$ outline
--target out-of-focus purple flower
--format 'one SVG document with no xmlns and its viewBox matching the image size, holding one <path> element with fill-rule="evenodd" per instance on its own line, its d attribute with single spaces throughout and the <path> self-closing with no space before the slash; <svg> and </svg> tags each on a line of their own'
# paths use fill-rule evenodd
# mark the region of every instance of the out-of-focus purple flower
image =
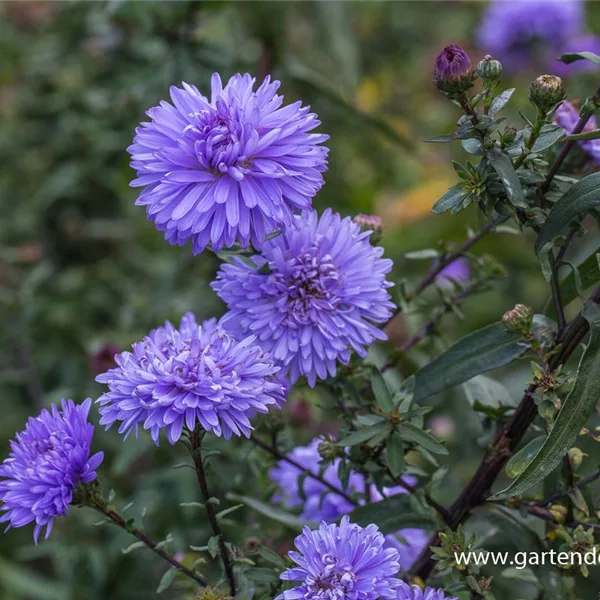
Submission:
<svg viewBox="0 0 600 600">
<path fill-rule="evenodd" d="M 320 124 L 315 114 L 298 102 L 281 108 L 284 97 L 276 94 L 281 82 L 271 82 L 268 76 L 255 92 L 255 79 L 248 74 L 234 75 L 224 87 L 218 74 L 213 74 L 211 82 L 211 99 L 205 98 L 195 86 L 183 83 L 183 88 L 170 87 L 172 104 L 164 101 L 147 112 L 152 121 L 143 123 L 136 131 L 134 142 L 128 149 L 138 176 L 131 185 L 145 187 L 136 203 L 147 207 L 147 214 L 170 243 L 182 245 L 192 238 L 194 254 L 200 253 L 210 241 L 214 250 L 232 246 L 236 241 L 246 248 L 250 242 L 259 249 L 266 236 L 291 224 L 294 213 L 311 208 L 312 199 L 323 183 L 322 173 L 326 170 L 328 149 L 320 145 L 329 138 L 325 135 L 308 133 Z"/>
<path fill-rule="evenodd" d="M 111 343 L 105 343 L 95 352 L 90 357 L 89 364 L 91 372 L 95 375 L 97 375 L 106 371 L 116 365 L 114 357 L 117 354 L 121 352 L 121 348 L 115 344 Z"/>
<path fill-rule="evenodd" d="M 565 130 L 568 135 L 572 133 L 580 117 L 579 112 L 570 102 L 565 100 L 556 111 L 553 118 L 554 122 Z M 600 164 L 600 140 L 583 140 L 578 142 L 579 146 L 585 151 L 596 164 Z M 586 124 L 583 130 L 585 132 L 597 129 L 596 119 L 593 115 Z"/>
<path fill-rule="evenodd" d="M 0 510 L 6 511 L 0 518 L 0 522 L 8 522 L 7 530 L 13 527 L 21 527 L 35 520 L 34 539 L 37 544 L 42 529 L 46 527 L 45 539 L 49 537 L 53 524 L 53 518 L 65 515 L 73 499 L 74 491 L 79 484 L 87 484 L 96 479 L 96 470 L 103 460 L 103 453 L 99 452 L 90 457 L 90 451 L 94 427 L 87 422 L 92 400 L 88 399 L 78 406 L 71 400 L 62 400 L 60 411 L 54 403 L 50 410 L 43 409 L 38 417 L 29 419 L 24 430 L 16 435 L 16 439 L 11 442 L 11 452 L 0 466 Z"/>
<path fill-rule="evenodd" d="M 386 289 L 394 285 L 385 278 L 392 268 L 392 260 L 382 258 L 383 249 L 370 245 L 368 232 L 361 232 L 358 224 L 327 209 L 320 218 L 313 212 L 296 217 L 294 223 L 281 235 L 265 243 L 262 254 L 253 256 L 250 264 L 236 258 L 234 263 L 222 266 L 212 287 L 230 309 L 221 322 L 237 336 L 256 334 L 262 346 L 281 364 L 293 384 L 303 374 L 313 387 L 317 378 L 323 379 L 336 374 L 336 361 L 348 364 L 352 349 L 363 358 L 366 354 L 366 347 L 377 339 L 388 339 L 374 324 L 386 322 L 394 306 Z"/>
<path fill-rule="evenodd" d="M 280 492 L 273 496 L 273 502 L 280 502 L 288 508 L 302 507 L 301 515 L 305 520 L 331 522 L 351 512 L 355 506 L 342 496 L 331 491 L 322 483 L 311 477 L 304 478 L 301 492 L 299 485 L 301 470 L 286 461 L 282 460 L 269 473 L 270 478 L 278 484 Z M 344 490 L 338 475 L 338 470 L 341 459 L 337 458 L 325 468 L 321 475 L 328 483 L 349 494 L 365 495 L 368 490 L 369 502 L 378 502 L 387 497 L 407 492 L 400 486 L 383 489 L 382 495 L 373 484 L 367 487 L 365 478 L 362 474 L 352 471 L 348 480 L 348 486 Z M 427 532 L 421 529 L 407 528 L 386 536 L 386 546 L 394 547 L 399 551 L 402 570 L 409 569 L 428 540 Z M 317 437 L 308 446 L 295 448 L 287 456 L 305 469 L 316 475 L 320 473 L 320 465 L 321 457 L 318 449 L 320 441 Z M 403 476 L 405 483 L 413 485 L 417 481 L 413 476 Z"/>
<path fill-rule="evenodd" d="M 396 600 L 459 600 L 455 597 L 446 596 L 444 591 L 440 589 L 435 589 L 427 586 L 424 590 L 416 585 L 409 585 L 403 582 L 401 586 L 397 590 Z"/>
<path fill-rule="evenodd" d="M 459 258 L 453 261 L 438 274 L 436 278 L 436 284 L 442 287 L 447 286 L 451 286 L 454 280 L 461 283 L 469 280 L 471 270 L 469 260 L 463 257 L 464 258 Z M 437 267 L 437 262 L 434 262 L 432 268 Z"/>
<path fill-rule="evenodd" d="M 457 78 L 466 74 L 471 70 L 471 62 L 468 55 L 460 45 L 449 45 L 442 50 L 436 58 L 434 74 L 436 80 L 448 80 Z"/>
<path fill-rule="evenodd" d="M 198 423 L 202 428 L 229 439 L 233 435 L 249 437 L 252 429 L 250 420 L 257 412 L 266 413 L 270 405 L 280 407 L 285 398 L 285 387 L 278 375 L 279 367 L 275 366 L 271 358 L 255 342 L 257 337 L 252 335 L 237 340 L 213 319 L 198 325 L 193 315 L 189 312 L 182 319 L 178 330 L 169 322 L 151 332 L 144 340 L 133 345 L 133 352 L 124 352 L 116 357 L 117 367 L 97 377 L 96 382 L 107 384 L 110 390 L 99 398 L 101 419 L 100 423 L 109 428 L 116 422 L 120 423 L 118 431 L 126 437 L 134 430 L 137 436 L 139 424 L 150 431 L 153 440 L 158 444 L 161 429 L 166 429 L 168 441 L 173 444 L 180 438 L 184 425 L 192 432 Z"/>
<path fill-rule="evenodd" d="M 398 552 L 391 548 L 384 549 L 384 538 L 375 524 L 364 528 L 350 522 L 348 517 L 344 517 L 339 525 L 322 523 L 318 529 L 311 531 L 307 526 L 295 540 L 295 545 L 298 551 L 289 552 L 289 557 L 297 566 L 286 570 L 280 576 L 282 580 L 299 582 L 298 586 L 279 595 L 275 600 L 299 600 L 303 599 L 320 600 L 397 600 L 396 589 L 401 585 L 401 581 L 395 577 L 399 569 Z"/>
<path fill-rule="evenodd" d="M 563 1 L 559 0 L 542 0 L 510 1 L 494 0 L 488 7 L 479 28 L 478 39 L 480 48 L 487 53 L 491 54 L 501 61 L 505 69 L 514 71 L 530 66 L 547 66 L 549 57 L 553 61 L 574 37 L 581 33 L 583 27 L 584 11 L 583 3 L 578 0 Z"/>
<path fill-rule="evenodd" d="M 594 34 L 585 33 L 577 36 L 567 42 L 563 48 L 557 53 L 556 58 L 563 54 L 587 51 L 600 55 L 600 38 Z M 570 64 L 566 64 L 558 60 L 551 61 L 550 69 L 558 75 L 564 77 L 576 71 L 592 70 L 598 67 L 590 61 L 586 60 L 580 60 Z"/>
</svg>

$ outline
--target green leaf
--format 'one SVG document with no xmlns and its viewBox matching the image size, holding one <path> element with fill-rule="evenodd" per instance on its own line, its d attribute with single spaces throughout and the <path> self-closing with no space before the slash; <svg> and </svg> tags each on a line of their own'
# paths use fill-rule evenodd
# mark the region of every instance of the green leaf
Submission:
<svg viewBox="0 0 600 600">
<path fill-rule="evenodd" d="M 213 559 L 217 557 L 219 553 L 219 536 L 213 536 L 209 538 L 207 545 L 207 549 L 210 555 Z"/>
<path fill-rule="evenodd" d="M 396 431 L 394 431 L 387 440 L 386 448 L 387 456 L 387 463 L 391 472 L 394 477 L 400 476 L 405 471 L 404 449 L 401 435 Z"/>
<path fill-rule="evenodd" d="M 491 165 L 497 173 L 501 180 L 505 188 L 509 201 L 515 206 L 521 208 L 528 208 L 525 202 L 521 183 L 511 161 L 498 147 L 494 147 L 486 154 Z"/>
<path fill-rule="evenodd" d="M 506 465 L 505 470 L 506 474 L 509 478 L 514 479 L 521 475 L 525 469 L 532 461 L 543 445 L 547 438 L 545 435 L 534 439 L 515 454 L 511 458 Z"/>
<path fill-rule="evenodd" d="M 238 510 L 244 506 L 243 504 L 238 504 L 236 505 L 231 507 L 223 510 L 216 514 L 216 519 L 219 520 L 223 519 L 223 518 L 232 513 Z"/>
<path fill-rule="evenodd" d="M 442 443 L 440 442 L 433 436 L 422 429 L 409 422 L 405 422 L 400 425 L 400 434 L 403 440 L 411 441 L 431 452 L 437 454 L 447 455 L 448 451 Z"/>
<path fill-rule="evenodd" d="M 549 148 L 564 137 L 564 131 L 562 127 L 550 124 L 547 124 L 541 127 L 540 133 L 532 148 L 532 153 L 539 153 Z"/>
<path fill-rule="evenodd" d="M 568 53 L 564 54 L 557 59 L 561 61 L 566 64 L 570 64 L 577 61 L 582 60 L 587 60 L 597 65 L 600 65 L 600 56 L 597 55 L 591 52 L 584 51 L 582 52 Z"/>
<path fill-rule="evenodd" d="M 565 140 L 574 141 L 594 140 L 600 138 L 600 129 L 595 129 L 595 130 L 577 134 L 573 134 L 565 137 Z"/>
<path fill-rule="evenodd" d="M 259 548 L 259 553 L 262 558 L 266 561 L 278 567 L 278 569 L 283 570 L 285 567 L 285 562 L 281 556 L 274 551 L 262 545 Z"/>
<path fill-rule="evenodd" d="M 547 476 L 558 466 L 565 455 L 572 446 L 580 432 L 593 412 L 600 397 L 600 320 L 594 310 L 594 320 L 590 322 L 591 336 L 587 347 L 580 361 L 575 384 L 566 399 L 558 415 L 555 423 L 547 439 L 538 453 L 521 474 L 510 486 L 493 496 L 492 500 L 500 500 L 522 494 Z"/>
<path fill-rule="evenodd" d="M 371 387 L 378 406 L 384 413 L 388 413 L 392 411 L 394 407 L 392 395 L 382 374 L 377 370 L 373 368 L 371 379 Z"/>
<path fill-rule="evenodd" d="M 415 510 L 415 505 L 407 494 L 400 494 L 383 499 L 381 502 L 370 503 L 356 508 L 349 515 L 351 521 L 365 527 L 372 523 L 376 524 L 383 534 L 395 533 L 404 528 L 432 529 L 438 525 L 434 510 L 422 506 L 422 510 Z"/>
<path fill-rule="evenodd" d="M 440 199 L 436 201 L 432 208 L 432 212 L 436 214 L 440 214 L 454 208 L 459 205 L 462 201 L 464 190 L 462 182 L 451 187 Z"/>
<path fill-rule="evenodd" d="M 491 117 L 493 117 L 504 108 L 512 96 L 516 88 L 509 88 L 501 93 L 493 99 L 488 112 Z"/>
<path fill-rule="evenodd" d="M 270 504 L 265 503 L 257 499 L 233 493 L 227 493 L 228 500 L 241 503 L 265 517 L 280 523 L 292 530 L 297 531 L 301 531 L 304 526 L 309 526 L 314 527 L 315 523 L 304 520 L 296 516 Z"/>
<path fill-rule="evenodd" d="M 337 443 L 337 446 L 342 447 L 352 446 L 364 443 L 382 433 L 388 426 L 388 422 L 381 422 L 352 433 Z"/>
<path fill-rule="evenodd" d="M 177 573 L 178 569 L 176 567 L 172 567 L 167 571 L 166 571 L 161 579 L 158 587 L 156 593 L 159 594 L 168 589 L 173 582 Z"/>
<path fill-rule="evenodd" d="M 471 379 L 463 384 L 464 391 L 471 406 L 478 402 L 482 405 L 497 408 L 503 405 L 510 406 L 515 404 L 514 399 L 503 385 L 497 381 L 485 375 L 480 375 Z"/>
<path fill-rule="evenodd" d="M 70 597 L 70 595 L 65 585 L 43 576 L 31 569 L 27 568 L 16 562 L 10 562 L 4 558 L 0 558 L 0 590 L 7 593 L 14 592 L 16 598 L 29 598 L 37 600 L 63 600 Z"/>
<path fill-rule="evenodd" d="M 429 260 L 438 258 L 440 253 L 433 249 L 425 249 L 406 253 L 404 257 L 409 260 Z"/>
<path fill-rule="evenodd" d="M 519 341 L 519 336 L 515 334 L 506 332 L 502 323 L 496 323 L 481 329 L 464 337 L 437 358 L 416 373 L 415 402 L 419 402 L 444 390 L 460 384 L 484 372 L 507 365 L 526 351 L 527 346 Z"/>
<path fill-rule="evenodd" d="M 140 541 L 139 542 L 135 542 L 126 547 L 121 549 L 122 554 L 127 554 L 139 548 L 141 548 L 145 547 L 145 543 Z"/>
<path fill-rule="evenodd" d="M 583 291 L 600 281 L 600 270 L 598 262 L 598 251 L 600 248 L 596 248 L 581 264 L 577 265 L 577 269 L 579 273 L 580 286 Z M 569 303 L 579 296 L 577 277 L 572 270 L 569 274 L 561 283 L 561 296 L 565 305 Z"/>
<path fill-rule="evenodd" d="M 535 252 L 539 255 L 544 246 L 560 233 L 573 219 L 586 213 L 600 205 L 600 173 L 594 173 L 581 179 L 568 190 L 552 207 L 536 241 Z"/>
</svg>

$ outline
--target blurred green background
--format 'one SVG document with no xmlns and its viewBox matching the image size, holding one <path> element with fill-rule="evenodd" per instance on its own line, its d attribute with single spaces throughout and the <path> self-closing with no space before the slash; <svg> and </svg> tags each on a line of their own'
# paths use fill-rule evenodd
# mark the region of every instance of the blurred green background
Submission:
<svg viewBox="0 0 600 600">
<path fill-rule="evenodd" d="M 3 2 L 0 6 L 0 311 L 0 455 L 8 453 L 8 441 L 32 413 L 64 396 L 78 400 L 101 395 L 94 375 L 111 366 L 111 355 L 155 327 L 190 310 L 200 319 L 221 314 L 223 307 L 208 287 L 218 265 L 209 252 L 193 259 L 190 248 L 170 247 L 134 203 L 136 192 L 127 186 L 133 176 L 126 151 L 144 111 L 168 96 L 168 86 L 187 81 L 206 91 L 212 71 L 226 78 L 238 71 L 280 78 L 286 100 L 309 103 L 323 122 L 319 130 L 330 135 L 330 163 L 325 186 L 315 199 L 317 209 L 330 206 L 344 214 L 375 213 L 384 219 L 386 254 L 395 260 L 394 280 L 416 281 L 429 267 L 422 261 L 406 261 L 405 252 L 438 247 L 439 241 L 465 240 L 467 228 L 478 229 L 482 221 L 473 208 L 457 217 L 430 215 L 431 204 L 456 180 L 449 159 L 465 155 L 457 148 L 423 145 L 423 138 L 451 131 L 459 114 L 433 87 L 431 73 L 436 54 L 446 43 L 463 43 L 476 61 L 486 52 L 475 45 L 475 33 L 485 3 L 445 1 L 432 2 Z M 57 522 L 51 539 L 34 548 L 29 527 L 0 536 L 0 599 L 5 600 L 132 600 L 153 598 L 164 567 L 145 549 L 123 555 L 120 549 L 130 544 L 125 534 L 105 528 L 90 528 L 95 516 L 75 509 L 70 517 Z M 203 513 L 178 504 L 198 500 L 191 473 L 169 467 L 185 459 L 183 448 L 163 446 L 157 451 L 146 436 L 123 443 L 117 433 L 97 431 L 95 446 L 108 454 L 100 473 L 105 488 L 114 487 L 121 506 L 135 499 L 132 515 L 139 517 L 146 506 L 145 527 L 157 540 L 172 532 L 175 550 L 205 543 L 208 535 Z M 519 300 L 540 310 L 546 302 L 546 287 L 528 238 L 501 233 L 478 246 L 475 253 L 489 252 L 508 269 L 507 280 L 463 305 L 464 320 L 449 316 L 444 337 L 416 352 L 417 363 L 466 332 L 496 320 Z M 449 502 L 471 472 L 482 451 L 468 419 L 461 417 L 467 403 L 460 391 L 445 397 L 442 413 L 454 461 L 439 499 Z M 267 458 L 243 443 L 231 444 L 216 462 L 212 482 L 221 497 L 227 489 L 265 497 Z M 285 549 L 293 534 L 248 512 L 237 516 L 248 528 L 232 524 L 226 534 L 242 548 L 248 534 L 271 540 L 274 548 Z M 536 74 L 524 68 L 517 79 L 503 78 L 503 87 L 519 86 L 507 114 L 517 119 L 519 109 L 528 112 L 527 87 Z M 597 86 L 598 75 L 591 72 L 568 79 L 569 98 L 583 97 Z M 517 400 L 529 373 L 525 365 L 499 375 Z M 419 325 L 419 315 L 398 324 L 392 339 L 398 343 Z M 600 23 L 600 3 L 587 3 L 589 29 Z M 291 408 L 285 412 L 286 423 L 298 429 L 306 417 Z M 291 404 L 317 400 L 300 388 Z M 522 598 L 534 598 L 532 590 L 518 582 Z M 311 432 L 293 434 L 298 442 L 306 442 Z M 176 587 L 164 595 L 176 597 Z"/>
</svg>

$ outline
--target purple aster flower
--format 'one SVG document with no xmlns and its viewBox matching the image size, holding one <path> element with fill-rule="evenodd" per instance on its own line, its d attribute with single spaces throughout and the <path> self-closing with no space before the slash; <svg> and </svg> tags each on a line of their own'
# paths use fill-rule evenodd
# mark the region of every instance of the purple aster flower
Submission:
<svg viewBox="0 0 600 600">
<path fill-rule="evenodd" d="M 453 261 L 438 274 L 436 278 L 436 284 L 442 287 L 447 286 L 451 286 L 453 281 L 462 282 L 468 281 L 470 274 L 470 264 L 468 258 L 459 258 Z M 434 269 L 437 265 L 437 261 L 433 265 Z"/>
<path fill-rule="evenodd" d="M 402 584 L 397 590 L 396 600 L 459 600 L 455 597 L 450 597 L 446 596 L 443 590 L 429 587 L 423 589 L 416 585 L 411 586 L 403 582 Z"/>
<path fill-rule="evenodd" d="M 336 374 L 336 360 L 348 365 L 352 348 L 363 358 L 366 354 L 366 347 L 377 339 L 387 339 L 386 335 L 373 324 L 388 321 L 394 306 L 386 289 L 393 285 L 385 279 L 392 267 L 392 260 L 382 258 L 383 249 L 369 244 L 369 232 L 360 232 L 360 226 L 349 218 L 343 218 L 327 209 L 320 218 L 313 212 L 297 216 L 293 224 L 281 235 L 265 243 L 262 254 L 253 256 L 249 264 L 237 258 L 233 264 L 223 264 L 212 287 L 230 309 L 221 322 L 237 335 L 257 334 L 262 346 L 281 364 L 293 383 L 303 374 L 313 387 L 317 378 L 323 379 Z"/>
<path fill-rule="evenodd" d="M 436 58 L 434 74 L 436 80 L 448 80 L 457 78 L 467 74 L 471 71 L 471 62 L 468 55 L 460 45 L 449 45 L 444 48 Z"/>
<path fill-rule="evenodd" d="M 544 0 L 510 1 L 494 0 L 489 5 L 481 23 L 478 34 L 479 45 L 486 52 L 500 60 L 505 68 L 512 71 L 529 66 L 547 66 L 549 57 L 553 62 L 568 42 L 582 31 L 584 15 L 583 4 L 578 0 L 563 1 L 559 0 Z"/>
<path fill-rule="evenodd" d="M 567 134 L 572 133 L 580 117 L 579 112 L 569 101 L 563 101 L 555 113 L 553 119 L 555 123 L 564 129 Z M 589 155 L 596 164 L 600 164 L 600 140 L 583 140 L 578 142 L 579 146 Z M 586 124 L 583 131 L 586 132 L 597 129 L 597 123 L 593 115 Z"/>
<path fill-rule="evenodd" d="M 284 401 L 285 387 L 278 375 L 279 367 L 275 366 L 272 360 L 255 342 L 256 336 L 251 335 L 239 340 L 228 333 L 213 319 L 198 325 L 193 315 L 189 313 L 182 318 L 179 330 L 169 322 L 149 334 L 144 340 L 133 345 L 133 352 L 125 352 L 115 357 L 117 367 L 97 377 L 97 381 L 108 385 L 110 390 L 99 398 L 101 419 L 100 423 L 110 428 L 116 421 L 120 423 L 118 431 L 127 437 L 134 429 L 137 437 L 139 424 L 149 430 L 153 439 L 158 445 L 160 430 L 166 428 L 168 441 L 173 444 L 180 438 L 184 425 L 192 432 L 198 423 L 202 428 L 229 439 L 233 435 L 249 437 L 252 429 L 250 420 L 257 412 L 266 413 L 270 405 L 279 406 Z"/>
<path fill-rule="evenodd" d="M 42 530 L 46 526 L 45 539 L 51 534 L 54 518 L 66 515 L 75 490 L 80 483 L 87 484 L 96 479 L 96 470 L 103 460 L 103 452 L 90 456 L 91 443 L 94 427 L 87 421 L 92 399 L 88 399 L 78 406 L 71 400 L 62 400 L 60 411 L 54 403 L 50 410 L 43 409 L 38 417 L 29 419 L 24 430 L 16 435 L 16 440 L 11 441 L 11 453 L 0 466 L 0 492 L 1 510 L 6 512 L 0 518 L 0 522 L 9 522 L 6 531 L 12 527 L 20 527 L 35 521 L 34 538 L 36 545 Z"/>
<path fill-rule="evenodd" d="M 302 507 L 301 517 L 307 520 L 332 522 L 349 513 L 356 507 L 341 495 L 333 492 L 322 483 L 308 476 L 303 481 L 302 492 L 299 485 L 301 470 L 283 459 L 269 473 L 270 478 L 278 484 L 280 492 L 273 496 L 273 502 L 281 503 L 288 508 Z M 384 488 L 381 494 L 374 485 L 367 486 L 365 478 L 362 474 L 352 471 L 349 477 L 347 486 L 344 490 L 338 475 L 338 470 L 341 459 L 337 458 L 325 468 L 321 475 L 330 484 L 343 491 L 363 496 L 368 493 L 369 502 L 378 502 L 393 495 L 407 493 L 402 486 Z M 427 531 L 420 529 L 408 528 L 386 536 L 386 547 L 395 547 L 400 553 L 399 562 L 403 570 L 409 569 L 428 542 Z M 308 446 L 294 448 L 287 456 L 317 476 L 320 472 L 319 438 L 315 438 Z M 413 486 L 416 482 L 416 478 L 404 475 L 403 480 Z"/>
<path fill-rule="evenodd" d="M 147 207 L 147 215 L 170 243 L 182 245 L 192 238 L 194 255 L 200 253 L 210 241 L 214 250 L 232 246 L 236 241 L 246 248 L 250 241 L 257 248 L 261 247 L 266 235 L 290 225 L 296 212 L 311 208 L 311 200 L 323 183 L 322 173 L 326 170 L 328 148 L 317 145 L 329 139 L 326 135 L 308 133 L 320 124 L 315 114 L 298 102 L 281 108 L 284 97 L 276 94 L 281 82 L 271 82 L 268 76 L 255 92 L 255 79 L 247 74 L 233 76 L 223 88 L 219 74 L 213 74 L 211 82 L 211 99 L 204 97 L 196 87 L 183 83 L 183 88 L 170 87 L 172 104 L 164 101 L 147 112 L 151 120 L 137 129 L 133 145 L 127 149 L 132 158 L 131 165 L 139 175 L 130 185 L 145 186 L 136 203 Z"/>
<path fill-rule="evenodd" d="M 395 600 L 398 596 L 396 590 L 402 583 L 395 576 L 399 570 L 398 553 L 394 548 L 384 548 L 384 538 L 375 524 L 364 528 L 350 522 L 348 517 L 343 517 L 339 525 L 322 522 L 318 530 L 311 531 L 307 526 L 295 540 L 295 545 L 298 551 L 289 552 L 289 557 L 297 566 L 284 571 L 280 576 L 282 580 L 301 582 L 298 586 L 279 595 L 275 600 Z"/>
</svg>

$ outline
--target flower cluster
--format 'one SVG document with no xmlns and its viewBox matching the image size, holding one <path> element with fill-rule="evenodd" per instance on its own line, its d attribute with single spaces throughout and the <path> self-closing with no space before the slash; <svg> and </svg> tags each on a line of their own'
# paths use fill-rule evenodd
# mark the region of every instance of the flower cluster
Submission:
<svg viewBox="0 0 600 600">
<path fill-rule="evenodd" d="M 503 62 L 503 66 L 511 71 L 528 66 L 539 66 L 562 74 L 573 68 L 555 60 L 563 53 L 585 50 L 596 51 L 600 46 L 600 41 L 594 36 L 586 33 L 584 29 L 584 3 L 579 0 L 531 0 L 519 2 L 507 2 L 500 0 L 494 0 L 489 6 L 480 25 L 478 36 L 479 46 Z M 586 68 L 585 61 L 574 64 Z"/>
<path fill-rule="evenodd" d="M 403 584 L 395 576 L 399 570 L 398 553 L 394 548 L 383 549 L 385 539 L 374 524 L 364 528 L 350 522 L 348 517 L 343 517 L 339 525 L 322 523 L 318 529 L 313 531 L 306 527 L 294 542 L 298 551 L 289 552 L 290 557 L 297 566 L 287 570 L 281 576 L 282 580 L 301 582 L 298 586 L 279 595 L 275 600 L 298 600 L 304 598 L 314 600 L 339 600 L 343 599 L 364 600 L 397 600 L 397 588 Z"/>
<path fill-rule="evenodd" d="M 192 238 L 194 255 L 200 253 L 210 241 L 214 250 L 232 246 L 236 241 L 246 248 L 250 242 L 259 249 L 266 236 L 291 224 L 294 213 L 311 208 L 312 198 L 323 184 L 322 174 L 326 169 L 327 148 L 318 145 L 328 139 L 326 135 L 308 133 L 319 125 L 318 118 L 299 102 L 282 107 L 283 97 L 276 93 L 280 85 L 278 81 L 271 82 L 269 76 L 254 92 L 255 79 L 248 75 L 234 75 L 224 87 L 218 73 L 212 76 L 210 100 L 194 86 L 184 83 L 183 88 L 171 87 L 172 104 L 165 101 L 147 112 L 151 120 L 137 129 L 133 145 L 128 150 L 138 177 L 130 185 L 145 187 L 136 203 L 147 207 L 148 216 L 170 243 L 182 245 Z"/>
<path fill-rule="evenodd" d="M 133 352 L 125 352 L 115 357 L 117 367 L 97 377 L 98 382 L 107 384 L 110 390 L 99 398 L 101 419 L 100 423 L 110 428 L 115 422 L 119 422 L 119 433 L 128 435 L 133 431 L 137 432 L 140 424 L 148 430 L 157 445 L 161 429 L 165 429 L 170 443 L 174 444 L 181 436 L 184 425 L 192 432 L 198 423 L 202 428 L 229 439 L 233 435 L 249 437 L 251 429 L 250 418 L 257 412 L 266 413 L 271 405 L 279 407 L 285 400 L 285 386 L 278 376 L 279 369 L 255 342 L 257 337 L 251 335 L 238 340 L 228 333 L 213 319 L 198 326 L 193 315 L 188 312 L 177 329 L 169 322 L 154 330 L 143 341 L 133 344 Z"/>
<path fill-rule="evenodd" d="M 301 516 L 306 520 L 331 522 L 351 512 L 354 507 L 346 498 L 332 491 L 320 481 L 307 476 L 303 481 L 301 491 L 299 480 L 302 471 L 290 463 L 282 459 L 269 473 L 271 479 L 279 485 L 280 493 L 273 496 L 273 501 L 282 503 L 289 508 L 302 507 Z M 369 502 L 377 502 L 394 495 L 405 493 L 405 489 L 400 486 L 382 489 L 383 494 L 373 485 L 367 486 L 365 478 L 362 474 L 351 471 L 345 490 L 338 476 L 338 470 L 341 459 L 337 458 L 325 468 L 321 475 L 325 481 L 344 492 L 367 496 Z M 427 542 L 427 532 L 421 529 L 409 528 L 398 531 L 399 538 L 393 534 L 386 536 L 387 547 L 395 547 L 400 553 L 399 561 L 403 570 L 409 569 Z M 316 475 L 320 473 L 319 466 L 320 457 L 318 448 L 320 439 L 314 439 L 308 446 L 295 448 L 287 456 L 305 469 Z M 414 484 L 415 478 L 404 475 L 404 482 Z"/>
<path fill-rule="evenodd" d="M 42 529 L 46 528 L 45 538 L 49 538 L 55 517 L 63 516 L 67 513 L 78 485 L 90 483 L 96 479 L 96 470 L 103 460 L 103 453 L 99 452 L 90 457 L 91 444 L 94 428 L 87 420 L 92 401 L 88 399 L 78 406 L 71 400 L 63 400 L 60 409 L 54 404 L 50 410 L 43 409 L 38 417 L 30 418 L 24 430 L 11 443 L 11 453 L 0 466 L 0 490 L 1 510 L 6 512 L 0 518 L 0 522 L 8 522 L 7 530 L 13 527 L 20 527 L 35 521 L 34 538 L 36 544 Z"/>
<path fill-rule="evenodd" d="M 564 100 L 554 114 L 554 122 L 565 130 L 566 134 L 571 134 L 580 118 L 579 112 L 576 107 L 568 101 Z M 600 165 L 600 140 L 583 140 L 578 142 L 579 145 L 585 152 L 596 164 Z M 597 127 L 596 120 L 593 115 L 588 121 L 582 132 L 594 131 Z"/>
<path fill-rule="evenodd" d="M 336 375 L 336 362 L 348 364 L 352 349 L 361 357 L 366 356 L 366 347 L 377 339 L 388 339 L 376 325 L 388 321 L 394 306 L 386 289 L 393 285 L 385 278 L 392 268 L 392 260 L 382 259 L 383 249 L 369 244 L 369 232 L 361 232 L 360 226 L 349 218 L 342 218 L 328 208 L 319 219 L 314 211 L 296 217 L 292 225 L 281 235 L 265 243 L 262 253 L 252 257 L 250 263 L 237 258 L 233 264 L 223 264 L 212 287 L 229 308 L 222 324 L 238 336 L 257 334 L 260 343 L 282 367 L 293 383 L 303 374 L 311 387 L 317 380 Z"/>
</svg>

